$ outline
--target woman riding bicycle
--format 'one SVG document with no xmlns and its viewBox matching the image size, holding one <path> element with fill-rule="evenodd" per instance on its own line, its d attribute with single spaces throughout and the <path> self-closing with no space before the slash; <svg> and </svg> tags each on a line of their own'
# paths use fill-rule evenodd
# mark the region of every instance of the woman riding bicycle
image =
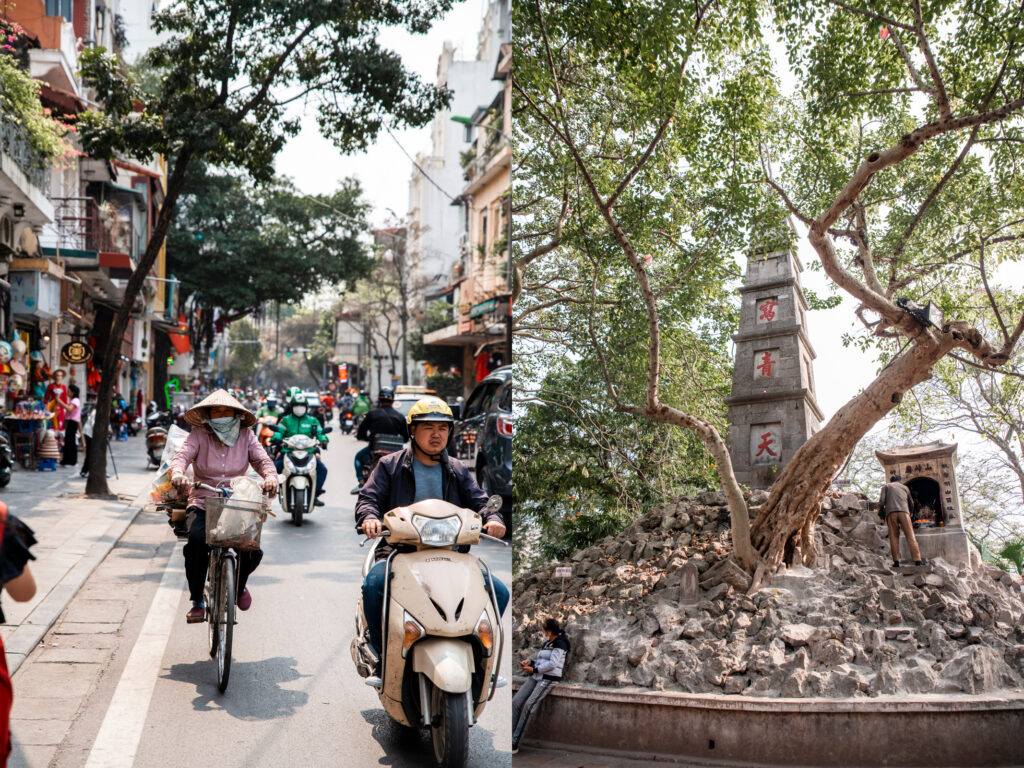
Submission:
<svg viewBox="0 0 1024 768">
<path fill-rule="evenodd" d="M 192 607 L 186 615 L 187 623 L 199 623 L 205 621 L 205 606 L 203 595 L 210 549 L 206 543 L 205 500 L 214 492 L 191 486 L 185 474 L 188 467 L 193 465 L 195 481 L 216 487 L 227 487 L 233 478 L 244 475 L 251 465 L 263 479 L 263 490 L 270 497 L 276 493 L 278 478 L 274 465 L 251 429 L 257 418 L 225 390 L 219 389 L 185 413 L 185 418 L 194 428 L 171 462 L 172 482 L 181 491 L 188 493 L 187 518 L 188 540 L 184 547 L 184 557 Z M 239 551 L 238 595 L 237 607 L 244 611 L 251 606 L 252 598 L 246 586 L 247 578 L 261 562 L 263 551 Z"/>
</svg>

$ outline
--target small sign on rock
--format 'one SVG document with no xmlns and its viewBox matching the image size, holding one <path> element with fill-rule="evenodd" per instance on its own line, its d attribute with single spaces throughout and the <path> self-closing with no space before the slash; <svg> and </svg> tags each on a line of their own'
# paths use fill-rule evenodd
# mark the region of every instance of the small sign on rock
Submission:
<svg viewBox="0 0 1024 768">
<path fill-rule="evenodd" d="M 696 567 L 693 563 L 687 562 L 681 568 L 681 579 L 680 583 L 681 591 L 681 603 L 685 605 L 696 605 L 699 601 L 698 577 L 699 575 Z"/>
<path fill-rule="evenodd" d="M 555 578 L 566 578 L 571 577 L 571 573 L 572 569 L 568 566 L 561 566 L 555 568 L 554 575 Z"/>
</svg>

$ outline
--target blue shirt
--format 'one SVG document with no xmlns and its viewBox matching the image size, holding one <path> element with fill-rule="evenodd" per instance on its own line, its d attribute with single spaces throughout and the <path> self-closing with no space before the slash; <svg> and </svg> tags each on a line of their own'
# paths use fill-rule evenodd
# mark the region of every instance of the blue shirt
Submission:
<svg viewBox="0 0 1024 768">
<path fill-rule="evenodd" d="M 426 499 L 443 499 L 442 486 L 442 467 L 440 463 L 429 466 L 414 458 L 413 463 L 414 480 L 415 484 L 414 503 Z"/>
</svg>

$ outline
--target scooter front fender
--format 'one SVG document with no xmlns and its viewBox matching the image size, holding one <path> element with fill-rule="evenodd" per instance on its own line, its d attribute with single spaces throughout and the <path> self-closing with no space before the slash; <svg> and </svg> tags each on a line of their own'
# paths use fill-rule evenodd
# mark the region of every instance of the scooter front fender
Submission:
<svg viewBox="0 0 1024 768">
<path fill-rule="evenodd" d="M 449 638 L 428 638 L 413 645 L 413 672 L 425 674 L 437 688 L 450 693 L 465 693 L 471 689 L 474 664 L 473 652 L 468 642 Z"/>
</svg>

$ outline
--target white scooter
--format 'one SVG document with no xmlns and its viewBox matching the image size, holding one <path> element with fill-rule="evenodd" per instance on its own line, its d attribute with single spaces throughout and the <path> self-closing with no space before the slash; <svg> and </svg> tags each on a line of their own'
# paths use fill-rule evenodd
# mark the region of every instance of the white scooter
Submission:
<svg viewBox="0 0 1024 768">
<path fill-rule="evenodd" d="M 436 766 L 440 768 L 463 768 L 468 756 L 469 728 L 477 721 L 496 690 L 507 682 L 496 674 L 503 650 L 503 634 L 492 577 L 486 563 L 470 554 L 451 551 L 452 545 L 477 544 L 482 537 L 506 543 L 482 533 L 482 515 L 438 499 L 428 499 L 384 514 L 382 536 L 377 538 L 363 565 L 363 578 L 374 564 L 376 548 L 382 540 L 416 547 L 414 552 L 392 553 L 387 561 L 382 622 L 384 655 L 380 660 L 370 644 L 361 598 L 356 619 L 356 635 L 349 648 L 358 673 L 377 691 L 381 703 L 388 715 L 402 725 L 430 729 Z M 484 512 L 501 509 L 501 496 L 492 496 Z M 380 678 L 373 674 L 379 662 Z"/>
<path fill-rule="evenodd" d="M 316 456 L 319 443 L 315 438 L 300 434 L 291 436 L 283 441 L 283 445 L 290 450 L 284 453 L 283 470 L 279 485 L 279 499 L 282 509 L 291 516 L 293 523 L 297 526 L 302 526 L 303 516 L 312 512 L 316 501 Z M 325 432 L 330 431 L 328 427 Z"/>
</svg>

